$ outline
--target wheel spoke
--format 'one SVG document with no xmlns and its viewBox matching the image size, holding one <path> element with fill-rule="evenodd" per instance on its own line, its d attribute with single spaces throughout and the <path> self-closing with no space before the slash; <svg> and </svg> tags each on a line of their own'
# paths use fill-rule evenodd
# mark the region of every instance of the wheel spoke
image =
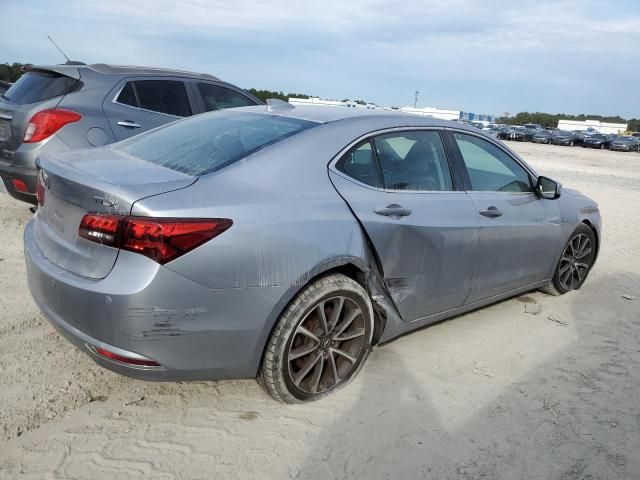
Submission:
<svg viewBox="0 0 640 480">
<path fill-rule="evenodd" d="M 338 336 L 342 334 L 361 313 L 362 313 L 360 309 L 358 308 L 351 312 L 347 318 L 342 322 L 339 327 L 336 327 L 337 331 L 336 330 L 335 336 Z"/>
<path fill-rule="evenodd" d="M 291 361 L 309 354 L 318 349 L 319 344 L 314 345 L 303 345 L 296 348 L 290 351 L 289 356 L 289 360 Z"/>
<path fill-rule="evenodd" d="M 333 352 L 330 351 L 329 357 L 333 374 L 334 384 L 335 386 L 340 380 L 340 378 L 338 374 L 336 362 L 334 357 Z"/>
<path fill-rule="evenodd" d="M 320 339 L 314 334 L 310 331 L 301 325 L 297 327 L 297 333 L 303 334 L 304 335 L 310 338 L 318 343 L 320 343 Z"/>
<path fill-rule="evenodd" d="M 338 336 L 338 335 L 334 336 L 333 339 L 335 341 L 339 341 L 339 342 L 348 340 L 356 338 L 364 335 L 366 333 L 365 332 L 364 328 L 355 328 L 350 332 L 348 332 Z"/>
<path fill-rule="evenodd" d="M 574 264 L 576 268 L 580 268 L 587 269 L 589 268 L 589 265 L 587 263 L 577 262 Z"/>
<path fill-rule="evenodd" d="M 325 302 L 321 302 L 316 308 L 318 311 L 319 316 L 321 324 L 324 330 L 325 335 L 329 332 L 325 311 Z"/>
<path fill-rule="evenodd" d="M 581 276 L 579 268 L 576 267 L 578 266 L 574 266 L 574 270 L 576 274 L 579 283 L 580 282 L 582 281 L 582 276 Z"/>
<path fill-rule="evenodd" d="M 570 290 L 569 280 L 572 276 L 572 270 L 570 265 L 569 268 L 560 279 L 561 284 L 565 289 Z"/>
<path fill-rule="evenodd" d="M 577 259 L 581 259 L 585 257 L 591 253 L 591 247 L 583 249 L 579 254 L 577 254 L 575 258 Z"/>
<path fill-rule="evenodd" d="M 295 386 L 299 386 L 302 381 L 316 364 L 322 355 L 320 353 L 314 357 L 309 359 L 306 364 L 297 375 L 293 382 Z"/>
<path fill-rule="evenodd" d="M 348 359 L 351 363 L 355 363 L 357 359 L 342 350 L 334 348 L 333 348 L 329 350 L 336 353 L 339 355 L 343 356 L 343 357 Z"/>
<path fill-rule="evenodd" d="M 340 297 L 334 301 L 333 310 L 330 317 L 328 327 L 329 331 L 334 328 L 337 324 L 344 305 L 344 297 Z"/>
<path fill-rule="evenodd" d="M 566 262 L 566 263 L 561 264 L 561 265 L 559 269 L 559 274 L 560 276 L 564 275 L 567 270 L 570 269 L 570 263 Z"/>
<path fill-rule="evenodd" d="M 317 390 L 324 371 L 324 355 L 319 355 L 319 361 L 317 362 L 314 370 L 313 379 L 310 389 L 311 393 L 317 393 Z"/>
</svg>

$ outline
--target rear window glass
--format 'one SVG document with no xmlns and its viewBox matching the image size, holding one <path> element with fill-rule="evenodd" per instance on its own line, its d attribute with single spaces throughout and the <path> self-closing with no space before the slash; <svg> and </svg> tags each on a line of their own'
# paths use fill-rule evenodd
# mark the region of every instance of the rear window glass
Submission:
<svg viewBox="0 0 640 480">
<path fill-rule="evenodd" d="M 229 110 L 195 116 L 137 136 L 113 145 L 114 150 L 193 176 L 200 176 L 212 172 L 290 136 L 317 125 L 318 123 L 297 119 L 264 114 L 231 112 Z"/>
<path fill-rule="evenodd" d="M 29 104 L 42 101 L 68 93 L 78 82 L 76 79 L 52 72 L 45 72 L 33 71 L 25 74 L 16 81 L 16 83 L 9 88 L 5 94 L 5 98 L 15 104 Z"/>
</svg>

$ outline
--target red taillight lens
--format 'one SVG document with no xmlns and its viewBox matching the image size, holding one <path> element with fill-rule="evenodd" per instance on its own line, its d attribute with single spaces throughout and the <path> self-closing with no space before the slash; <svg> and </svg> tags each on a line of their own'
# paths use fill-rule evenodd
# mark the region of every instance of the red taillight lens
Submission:
<svg viewBox="0 0 640 480">
<path fill-rule="evenodd" d="M 146 366 L 159 366 L 161 365 L 152 360 L 144 358 L 134 358 L 121 355 L 115 353 L 100 347 L 96 347 L 95 350 L 99 355 L 124 363 L 133 365 Z"/>
<path fill-rule="evenodd" d="M 79 236 L 91 241 L 113 247 L 119 248 L 118 241 L 118 235 L 119 227 L 124 220 L 125 216 L 102 214 L 86 214 L 82 219 L 79 228 Z"/>
<path fill-rule="evenodd" d="M 28 193 L 28 188 L 24 181 L 19 179 L 13 178 L 11 180 L 14 187 L 17 191 L 21 192 Z"/>
<path fill-rule="evenodd" d="M 48 109 L 36 113 L 30 120 L 25 132 L 24 143 L 35 143 L 44 140 L 52 135 L 67 124 L 79 121 L 83 117 L 79 114 L 70 110 L 58 109 Z"/>
<path fill-rule="evenodd" d="M 167 263 L 194 249 L 224 232 L 234 223 L 228 219 L 189 219 L 134 217 L 104 214 L 88 214 L 83 217 L 79 229 L 79 236 L 88 240 L 110 246 L 142 254 L 161 264 Z"/>
</svg>

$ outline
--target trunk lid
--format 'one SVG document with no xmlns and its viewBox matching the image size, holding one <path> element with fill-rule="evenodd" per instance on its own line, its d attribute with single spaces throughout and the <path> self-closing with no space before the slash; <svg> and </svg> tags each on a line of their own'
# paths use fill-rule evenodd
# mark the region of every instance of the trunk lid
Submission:
<svg viewBox="0 0 640 480">
<path fill-rule="evenodd" d="M 134 203 L 140 199 L 186 187 L 194 183 L 197 178 L 104 148 L 85 150 L 80 150 L 63 154 L 44 154 L 38 160 L 39 176 L 44 188 L 44 204 L 38 207 L 34 224 L 36 242 L 46 257 L 60 268 L 85 277 L 99 279 L 108 276 L 119 254 L 117 249 L 86 240 L 78 236 L 78 228 L 83 216 L 88 212 L 128 215 Z"/>
</svg>

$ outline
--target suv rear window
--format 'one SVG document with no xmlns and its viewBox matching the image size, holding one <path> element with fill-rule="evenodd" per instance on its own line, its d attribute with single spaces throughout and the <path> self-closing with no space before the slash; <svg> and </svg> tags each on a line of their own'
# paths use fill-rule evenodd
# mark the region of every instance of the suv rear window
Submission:
<svg viewBox="0 0 640 480">
<path fill-rule="evenodd" d="M 11 102 L 18 105 L 35 103 L 66 94 L 78 83 L 78 80 L 54 72 L 42 71 L 32 71 L 24 74 L 5 93 L 5 98 Z"/>
<path fill-rule="evenodd" d="M 319 123 L 298 119 L 264 114 L 224 110 L 214 113 L 198 115 L 142 134 L 111 146 L 114 150 L 193 176 L 200 176 L 218 170 L 259 150 L 314 126 Z"/>
<path fill-rule="evenodd" d="M 161 80 L 142 80 L 129 82 L 122 89 L 116 101 L 119 103 L 169 115 L 182 117 L 186 117 L 192 114 L 191 108 L 184 84 L 182 81 Z"/>
</svg>

